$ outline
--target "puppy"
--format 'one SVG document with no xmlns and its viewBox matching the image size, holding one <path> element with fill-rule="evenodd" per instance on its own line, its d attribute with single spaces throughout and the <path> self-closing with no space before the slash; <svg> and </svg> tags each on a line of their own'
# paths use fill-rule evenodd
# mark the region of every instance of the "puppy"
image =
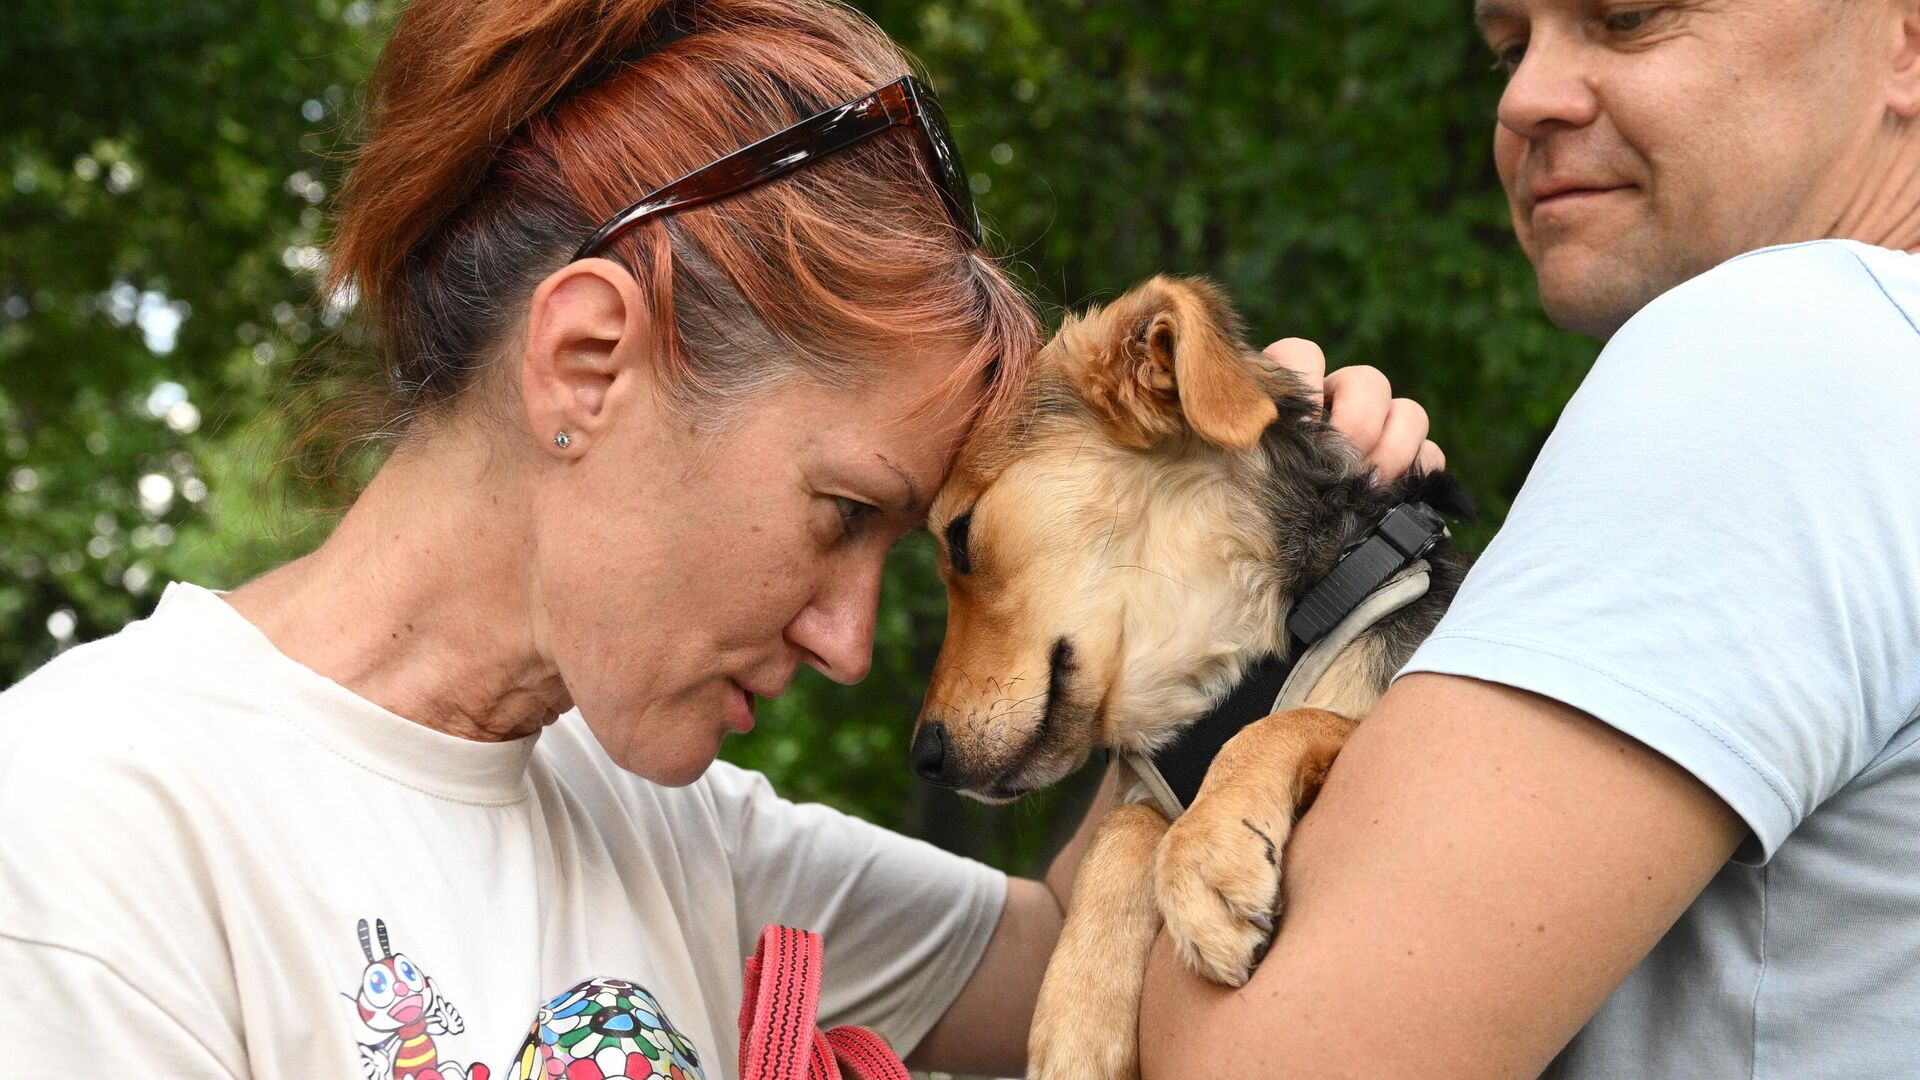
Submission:
<svg viewBox="0 0 1920 1080">
<path fill-rule="evenodd" d="M 1006 421 L 981 427 L 964 448 L 929 517 L 949 598 L 948 630 L 916 729 L 912 763 L 923 778 L 993 801 L 1010 801 L 1079 769 L 1096 746 L 1144 754 L 1164 745 L 1220 701 L 1253 663 L 1291 647 L 1286 618 L 1302 591 L 1333 570 L 1347 546 L 1405 501 L 1464 513 L 1459 487 L 1441 473 L 1374 486 L 1353 449 L 1324 423 L 1302 383 L 1246 344 L 1239 320 L 1220 292 L 1202 280 L 1158 278 L 1064 325 L 1039 356 L 1020 407 Z M 1065 928 L 1046 974 L 1030 1040 L 1030 1077 L 1104 1080 L 1137 1074 L 1137 1009 L 1149 948 L 1163 920 L 1184 963 L 1223 985 L 1244 984 L 1270 938 L 1279 898 L 1279 851 L 1347 736 L 1440 616 L 1464 572 L 1463 560 L 1430 554 L 1428 591 L 1343 647 L 1297 709 L 1256 721 L 1225 744 L 1189 809 L 1171 824 L 1153 805 L 1131 801 L 1101 822 L 1078 869 Z"/>
</svg>

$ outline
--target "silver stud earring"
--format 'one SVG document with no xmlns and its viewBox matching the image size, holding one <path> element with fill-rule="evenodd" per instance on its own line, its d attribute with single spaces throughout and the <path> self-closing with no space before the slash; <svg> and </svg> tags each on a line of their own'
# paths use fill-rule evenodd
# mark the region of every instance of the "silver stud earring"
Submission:
<svg viewBox="0 0 1920 1080">
<path fill-rule="evenodd" d="M 569 447 L 572 441 L 572 437 L 565 430 L 555 433 L 554 442 L 557 447 L 561 449 L 565 449 Z"/>
</svg>

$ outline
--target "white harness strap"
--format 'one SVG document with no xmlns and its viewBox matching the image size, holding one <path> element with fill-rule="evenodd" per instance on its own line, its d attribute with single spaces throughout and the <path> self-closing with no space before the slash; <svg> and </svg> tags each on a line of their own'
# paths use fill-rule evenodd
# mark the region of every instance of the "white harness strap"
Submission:
<svg viewBox="0 0 1920 1080">
<path fill-rule="evenodd" d="M 1430 565 L 1423 559 L 1410 564 L 1369 595 L 1323 637 L 1299 656 L 1283 685 L 1271 711 L 1277 713 L 1302 707 L 1340 654 L 1372 626 L 1424 596 L 1430 587 Z M 1171 820 L 1178 819 L 1184 809 L 1148 756 L 1128 750 L 1120 755 L 1120 783 L 1127 803 L 1150 801 Z"/>
</svg>

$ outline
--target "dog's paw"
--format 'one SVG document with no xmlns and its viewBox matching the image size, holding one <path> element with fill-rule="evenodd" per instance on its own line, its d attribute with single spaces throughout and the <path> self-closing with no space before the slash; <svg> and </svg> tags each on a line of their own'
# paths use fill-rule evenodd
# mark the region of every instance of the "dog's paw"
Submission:
<svg viewBox="0 0 1920 1080">
<path fill-rule="evenodd" d="M 1048 1031 L 1036 1024 L 1029 1041 L 1028 1080 L 1138 1080 L 1137 1037 L 1130 1023 L 1122 1031 L 1107 1030 L 1112 1026 L 1094 1020 L 1077 1024 L 1055 1025 Z"/>
<path fill-rule="evenodd" d="M 1155 897 L 1178 956 L 1188 967 L 1214 982 L 1233 987 L 1244 985 L 1270 945 L 1280 901 L 1281 848 L 1286 837 L 1245 818 L 1210 811 L 1204 796 L 1169 828 L 1156 853 L 1154 869 Z"/>
</svg>

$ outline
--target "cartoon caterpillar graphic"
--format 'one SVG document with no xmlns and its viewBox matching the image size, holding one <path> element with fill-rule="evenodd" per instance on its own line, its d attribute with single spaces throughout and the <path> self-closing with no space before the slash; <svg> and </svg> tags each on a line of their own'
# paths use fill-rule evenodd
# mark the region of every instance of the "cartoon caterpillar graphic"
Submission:
<svg viewBox="0 0 1920 1080">
<path fill-rule="evenodd" d="M 465 1024 L 458 1010 L 437 992 L 432 981 L 405 956 L 392 951 L 385 922 L 376 918 L 373 928 L 381 954 L 376 956 L 367 920 L 358 921 L 359 942 L 368 961 L 355 1002 L 361 1019 L 371 1029 L 384 1034 L 377 1042 L 359 1044 L 364 1080 L 487 1080 L 490 1074 L 485 1064 L 466 1066 L 440 1059 L 433 1035 L 460 1034 Z"/>
</svg>

